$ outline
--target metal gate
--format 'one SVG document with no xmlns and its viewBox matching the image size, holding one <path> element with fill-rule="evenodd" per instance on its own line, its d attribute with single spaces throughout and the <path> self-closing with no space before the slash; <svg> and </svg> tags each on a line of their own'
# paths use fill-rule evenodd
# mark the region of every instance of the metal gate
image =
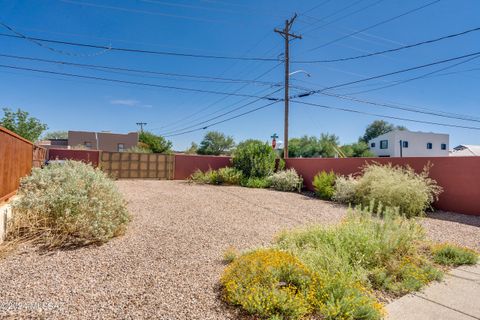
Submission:
<svg viewBox="0 0 480 320">
<path fill-rule="evenodd" d="M 174 155 L 157 154 L 153 153 L 149 154 L 141 153 L 113 152 L 102 152 L 101 155 L 100 168 L 114 178 L 123 178 L 156 179 L 173 179 L 174 173 Z"/>
</svg>

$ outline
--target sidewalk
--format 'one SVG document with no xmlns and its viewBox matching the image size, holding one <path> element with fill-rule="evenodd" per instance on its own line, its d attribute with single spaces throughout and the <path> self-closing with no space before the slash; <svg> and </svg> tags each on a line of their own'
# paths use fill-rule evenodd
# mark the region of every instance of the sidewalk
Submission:
<svg viewBox="0 0 480 320">
<path fill-rule="evenodd" d="M 414 320 L 418 319 L 427 320 L 435 320 L 439 319 L 446 320 L 469 320 L 476 319 L 480 320 L 480 264 L 473 266 L 463 266 L 455 269 L 445 276 L 444 281 L 434 283 L 421 292 L 407 295 L 387 305 L 387 320 Z"/>
</svg>

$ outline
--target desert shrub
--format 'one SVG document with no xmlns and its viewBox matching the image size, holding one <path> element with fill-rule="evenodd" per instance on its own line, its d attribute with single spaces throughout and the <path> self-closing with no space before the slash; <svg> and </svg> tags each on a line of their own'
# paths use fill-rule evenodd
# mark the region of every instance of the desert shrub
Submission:
<svg viewBox="0 0 480 320">
<path fill-rule="evenodd" d="M 261 177 L 263 178 L 257 177 L 252 177 L 248 178 L 244 178 L 241 183 L 242 186 L 250 188 L 269 188 L 270 186 L 270 182 L 267 178 Z"/>
<path fill-rule="evenodd" d="M 288 170 L 276 172 L 267 178 L 272 188 L 276 190 L 283 191 L 296 191 L 300 192 L 303 185 L 303 181 L 302 177 L 298 175 L 295 169 L 288 169 Z"/>
<path fill-rule="evenodd" d="M 103 242 L 123 232 L 129 219 L 125 203 L 115 184 L 102 171 L 82 162 L 67 161 L 63 164 L 51 164 L 43 169 L 33 168 L 31 175 L 21 179 L 19 191 L 19 199 L 13 203 L 15 215 L 12 216 L 10 237 L 33 238 L 43 244 L 49 246 L 72 244 L 81 244 L 91 242 Z"/>
<path fill-rule="evenodd" d="M 239 170 L 232 167 L 226 167 L 218 170 L 218 175 L 222 183 L 232 185 L 239 185 L 241 182 L 243 178 L 243 172 Z"/>
<path fill-rule="evenodd" d="M 311 306 L 309 300 L 317 283 L 315 276 L 307 267 L 291 254 L 273 249 L 264 249 L 245 254 L 237 258 L 226 268 L 221 279 L 221 283 L 224 289 L 224 296 L 226 301 L 234 305 L 239 305 L 249 313 L 262 317 L 276 317 L 280 319 L 299 319 L 311 312 Z"/>
<path fill-rule="evenodd" d="M 322 171 L 316 175 L 313 180 L 313 184 L 316 195 L 320 198 L 326 200 L 331 200 L 334 193 L 334 185 L 336 177 L 334 172 L 332 171 L 328 173 L 326 171 Z"/>
<path fill-rule="evenodd" d="M 428 166 L 419 175 L 410 167 L 404 167 L 388 165 L 371 164 L 363 168 L 363 174 L 358 180 L 356 188 L 356 195 L 360 204 L 367 205 L 373 200 L 386 206 L 391 207 L 398 207 L 401 213 L 408 217 L 417 216 L 422 214 L 431 207 L 431 204 L 436 200 L 443 189 L 437 185 L 436 181 L 428 177 Z"/>
<path fill-rule="evenodd" d="M 243 172 L 246 177 L 253 177 L 262 178 L 270 175 L 275 171 L 276 154 L 270 145 L 257 140 L 248 140 L 239 144 L 233 154 L 232 162 L 234 167 Z"/>
<path fill-rule="evenodd" d="M 192 182 L 202 184 L 210 184 L 217 185 L 222 183 L 221 177 L 219 175 L 218 171 L 210 169 L 209 170 L 204 172 L 199 169 L 198 169 L 189 177 L 189 181 Z"/>
<path fill-rule="evenodd" d="M 344 176 L 338 176 L 335 180 L 334 186 L 335 185 L 333 194 L 332 199 L 337 202 L 346 204 L 355 203 L 356 199 L 356 190 L 358 182 L 352 175 L 346 177 Z"/>
<path fill-rule="evenodd" d="M 443 265 L 451 266 L 468 265 L 472 265 L 478 263 L 478 254 L 474 251 L 467 248 L 457 246 L 449 244 L 443 244 L 432 247 L 433 260 L 437 263 Z"/>
</svg>

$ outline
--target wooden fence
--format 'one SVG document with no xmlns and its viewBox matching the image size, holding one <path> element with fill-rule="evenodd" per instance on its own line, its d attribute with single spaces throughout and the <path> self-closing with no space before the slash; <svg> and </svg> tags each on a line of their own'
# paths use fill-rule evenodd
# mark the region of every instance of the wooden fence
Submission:
<svg viewBox="0 0 480 320">
<path fill-rule="evenodd" d="M 30 173 L 33 163 L 33 144 L 29 141 L 10 131 L 0 126 L 0 203 L 14 195 L 19 185 L 20 179 Z"/>
<path fill-rule="evenodd" d="M 114 152 L 102 152 L 101 155 L 100 167 L 111 176 L 115 178 L 132 178 L 155 179 L 173 179 L 174 175 L 174 155 L 134 153 Z"/>
</svg>

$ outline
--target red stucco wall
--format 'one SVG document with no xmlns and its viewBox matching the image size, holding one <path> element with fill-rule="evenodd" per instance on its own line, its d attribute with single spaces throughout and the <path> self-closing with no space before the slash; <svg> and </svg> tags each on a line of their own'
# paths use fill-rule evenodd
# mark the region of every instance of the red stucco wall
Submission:
<svg viewBox="0 0 480 320">
<path fill-rule="evenodd" d="M 95 166 L 98 166 L 100 157 L 99 159 L 100 152 L 96 150 L 83 150 L 61 149 L 49 149 L 48 154 L 48 160 L 73 160 L 82 161 L 88 163 L 90 163 Z"/>
<path fill-rule="evenodd" d="M 384 164 L 389 162 L 395 165 L 408 165 L 417 171 L 421 171 L 426 164 L 430 163 L 434 166 L 430 169 L 430 177 L 434 179 L 443 187 L 444 191 L 440 196 L 440 200 L 434 204 L 435 207 L 442 210 L 474 215 L 480 215 L 480 157 L 415 157 L 413 158 L 357 158 L 335 159 L 328 158 L 321 159 L 303 158 L 287 159 L 286 164 L 287 168 L 295 168 L 298 173 L 303 176 L 305 184 L 308 189 L 312 190 L 312 181 L 315 174 L 323 170 L 329 171 L 332 170 L 336 173 L 345 175 L 358 173 L 363 165 L 372 161 Z"/>
<path fill-rule="evenodd" d="M 186 179 L 194 172 L 199 169 L 206 172 L 210 168 L 215 170 L 220 168 L 225 167 L 230 165 L 230 157 L 226 156 L 211 156 L 191 155 L 175 154 L 175 165 L 174 180 L 182 180 Z"/>
</svg>

